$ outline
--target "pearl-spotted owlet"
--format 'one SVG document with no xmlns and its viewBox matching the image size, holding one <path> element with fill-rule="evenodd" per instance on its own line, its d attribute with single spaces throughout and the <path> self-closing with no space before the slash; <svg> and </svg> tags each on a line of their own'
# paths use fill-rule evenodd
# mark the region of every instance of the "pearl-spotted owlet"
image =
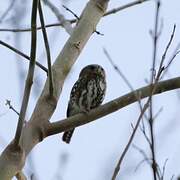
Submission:
<svg viewBox="0 0 180 180">
<path fill-rule="evenodd" d="M 67 113 L 67 117 L 69 117 L 79 113 L 86 113 L 90 111 L 90 110 L 99 106 L 102 102 L 104 98 L 106 90 L 106 82 L 105 71 L 100 65 L 94 64 L 86 66 L 82 69 L 79 75 L 78 79 L 74 85 L 71 91 L 70 98 L 68 105 Z M 64 133 L 61 139 L 67 143 L 70 143 L 70 141 L 74 131 L 74 129 L 72 129 L 65 132 Z"/>
</svg>

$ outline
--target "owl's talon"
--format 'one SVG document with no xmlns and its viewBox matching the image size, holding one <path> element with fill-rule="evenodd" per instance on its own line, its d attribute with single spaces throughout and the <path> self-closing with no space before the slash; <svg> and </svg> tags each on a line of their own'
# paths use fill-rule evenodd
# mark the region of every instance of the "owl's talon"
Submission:
<svg viewBox="0 0 180 180">
<path fill-rule="evenodd" d="M 83 110 L 82 113 L 87 115 L 90 111 L 91 110 Z"/>
</svg>

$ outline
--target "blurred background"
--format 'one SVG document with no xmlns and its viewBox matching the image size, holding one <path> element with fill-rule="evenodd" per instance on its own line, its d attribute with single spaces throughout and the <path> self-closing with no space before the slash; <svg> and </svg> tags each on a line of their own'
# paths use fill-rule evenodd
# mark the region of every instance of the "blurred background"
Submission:
<svg viewBox="0 0 180 180">
<path fill-rule="evenodd" d="M 107 79 L 107 92 L 104 103 L 130 92 L 129 88 L 123 80 L 114 69 L 104 53 L 103 48 L 107 50 L 112 59 L 135 89 L 146 85 L 150 78 L 151 72 L 153 48 L 153 41 L 150 31 L 154 30 L 155 16 L 155 0 L 150 0 L 141 4 L 126 9 L 114 14 L 102 18 L 96 29 L 104 35 L 102 36 L 94 33 L 76 62 L 66 80 L 63 89 L 57 108 L 51 120 L 52 122 L 65 118 L 68 100 L 71 89 L 78 76 L 81 69 L 88 64 L 96 63 L 102 65 L 106 71 Z M 131 126 L 135 124 L 140 113 L 138 104 L 134 103 L 97 121 L 85 125 L 77 129 L 69 146 L 61 141 L 62 134 L 49 137 L 37 145 L 29 155 L 25 166 L 24 171 L 28 179 L 45 180 L 107 180 L 111 179 L 114 169 L 121 154 L 133 130 Z M 165 165 L 165 171 L 164 180 L 170 180 L 173 176 L 175 180 L 180 174 L 180 134 L 179 113 L 180 98 L 178 90 L 173 90 L 154 97 L 154 113 L 161 111 L 155 120 L 154 126 L 155 130 L 155 151 L 158 164 L 162 171 Z M 14 136 L 17 124 L 18 116 L 5 105 L 7 99 L 11 101 L 12 106 L 18 111 L 20 110 L 25 80 L 27 74 L 28 62 L 7 48 L 0 46 L 0 81 L 1 85 L 0 92 L 0 151 L 1 153 Z M 32 2 L 27 0 L 7 0 L 1 1 L 0 12 L 0 39 L 28 55 L 30 54 L 31 37 L 30 31 L 24 32 L 15 32 L 3 31 L 3 29 L 22 29 L 30 27 L 31 19 L 31 10 Z M 134 140 L 133 144 L 126 155 L 119 174 L 116 180 L 137 180 L 152 179 L 152 169 L 140 151 L 142 149 L 150 160 L 151 154 L 149 146 L 142 132 L 138 130 Z M 166 64 L 180 42 L 180 0 L 161 0 L 159 22 L 159 28 L 161 32 L 158 43 L 157 62 L 159 62 L 172 33 L 174 24 L 176 24 L 176 29 L 175 36 L 167 55 Z M 65 43 L 69 36 L 61 26 L 47 28 L 52 60 L 54 61 Z M 59 13 L 63 14 L 66 19 L 74 19 L 73 15 L 62 7 L 62 4 L 66 6 L 79 16 L 88 1 L 84 0 L 50 0 L 59 9 Z M 47 75 L 41 69 L 36 68 L 34 84 L 28 108 L 27 119 L 29 119 L 42 89 Z M 46 54 L 41 31 L 38 31 L 38 40 L 37 59 L 46 67 Z M 180 56 L 177 56 L 170 67 L 168 72 L 164 78 L 166 79 L 179 76 Z M 56 23 L 59 21 L 47 5 L 43 5 L 43 8 L 46 24 Z M 122 6 L 133 1 L 127 0 L 111 0 L 109 4 L 108 10 Z M 145 127 L 148 135 L 148 123 L 144 120 Z"/>
</svg>

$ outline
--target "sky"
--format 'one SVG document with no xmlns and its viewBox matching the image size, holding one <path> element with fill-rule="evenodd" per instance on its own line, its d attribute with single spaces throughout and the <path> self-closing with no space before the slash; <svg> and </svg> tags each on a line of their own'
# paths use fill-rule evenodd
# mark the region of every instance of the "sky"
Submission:
<svg viewBox="0 0 180 180">
<path fill-rule="evenodd" d="M 154 29 L 155 15 L 155 1 L 151 0 L 150 1 L 127 9 L 106 17 L 102 18 L 96 29 L 105 35 L 103 36 L 93 34 L 72 69 L 65 82 L 59 102 L 51 121 L 56 121 L 65 118 L 67 105 L 71 88 L 76 80 L 81 69 L 88 64 L 99 64 L 103 66 L 106 72 L 107 78 L 107 91 L 104 104 L 131 91 L 113 68 L 104 53 L 103 48 L 107 50 L 113 60 L 129 81 L 134 89 L 147 85 L 151 72 L 153 45 L 152 37 L 149 32 Z M 62 133 L 48 138 L 36 146 L 30 154 L 24 169 L 25 174 L 34 173 L 37 180 L 105 180 L 110 180 L 116 164 L 132 132 L 132 124 L 134 125 L 140 112 L 138 105 L 135 103 L 118 111 L 100 119 L 76 129 L 71 145 L 64 144 L 61 140 Z M 165 170 L 165 179 L 170 180 L 174 174 L 174 180 L 180 173 L 179 169 L 180 163 L 179 155 L 180 147 L 179 139 L 180 135 L 178 120 L 179 120 L 179 106 L 178 91 L 170 91 L 154 97 L 154 109 L 155 115 L 161 108 L 162 111 L 155 120 L 155 144 L 157 161 L 161 169 L 162 169 L 167 158 L 168 159 Z M 12 105 L 18 110 L 20 109 L 23 91 L 28 64 L 24 59 L 16 55 L 7 48 L 0 46 L 1 62 L 0 80 L 1 84 L 0 93 L 0 119 L 1 123 L 0 130 L 0 153 L 14 137 L 18 118 L 16 114 L 5 105 L 6 98 L 11 100 Z M 158 41 L 157 62 L 159 62 L 166 46 L 170 38 L 174 24 L 176 24 L 176 28 L 175 37 L 168 53 L 166 63 L 173 53 L 177 45 L 180 41 L 180 0 L 162 0 L 160 10 L 160 23 L 159 27 L 161 34 Z M 120 172 L 116 180 L 127 180 L 142 179 L 152 180 L 152 170 L 147 162 L 141 163 L 144 157 L 139 152 L 139 151 L 131 146 L 125 158 Z M 16 0 L 17 3 L 6 17 L 0 24 L 0 28 L 22 28 L 30 26 L 31 6 L 31 2 Z M 28 55 L 30 51 L 30 32 L 23 33 L 1 32 L 0 39 L 14 46 Z M 61 27 L 54 27 L 48 29 L 52 60 L 56 58 L 69 36 Z M 40 70 L 36 69 L 34 86 L 27 112 L 27 119 L 30 117 L 43 86 L 46 77 L 45 73 Z M 65 1 L 51 0 L 58 7 L 60 12 L 64 14 L 66 18 L 70 19 L 75 18 L 61 7 L 64 4 L 79 16 L 88 1 L 80 0 L 73 0 Z M 150 159 L 151 156 L 149 147 L 141 131 L 139 129 L 132 144 L 144 150 Z M 177 56 L 164 79 L 172 78 L 179 76 L 180 56 Z M 41 31 L 38 34 L 38 49 L 37 58 L 42 64 L 46 65 L 46 59 Z M 57 22 L 52 12 L 45 5 L 44 10 L 46 24 Z M 111 0 L 108 9 L 119 7 L 131 1 L 129 0 Z M 11 1 L 3 1 L 0 10 L 0 17 Z M 148 132 L 148 124 L 146 123 L 147 130 Z"/>
</svg>

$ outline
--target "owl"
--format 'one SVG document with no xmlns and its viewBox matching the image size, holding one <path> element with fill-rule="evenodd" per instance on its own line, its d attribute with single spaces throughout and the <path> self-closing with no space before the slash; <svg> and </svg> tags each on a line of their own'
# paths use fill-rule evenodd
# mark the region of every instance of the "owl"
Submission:
<svg viewBox="0 0 180 180">
<path fill-rule="evenodd" d="M 67 117 L 68 117 L 81 113 L 88 113 L 90 110 L 95 108 L 99 106 L 103 101 L 105 96 L 106 88 L 106 77 L 104 69 L 99 65 L 95 64 L 94 64 L 84 67 L 80 72 L 78 80 L 75 83 L 71 91 L 70 98 L 68 105 L 67 112 Z M 63 133 L 62 140 L 65 142 L 69 144 L 74 131 L 74 129 L 71 129 Z"/>
</svg>

